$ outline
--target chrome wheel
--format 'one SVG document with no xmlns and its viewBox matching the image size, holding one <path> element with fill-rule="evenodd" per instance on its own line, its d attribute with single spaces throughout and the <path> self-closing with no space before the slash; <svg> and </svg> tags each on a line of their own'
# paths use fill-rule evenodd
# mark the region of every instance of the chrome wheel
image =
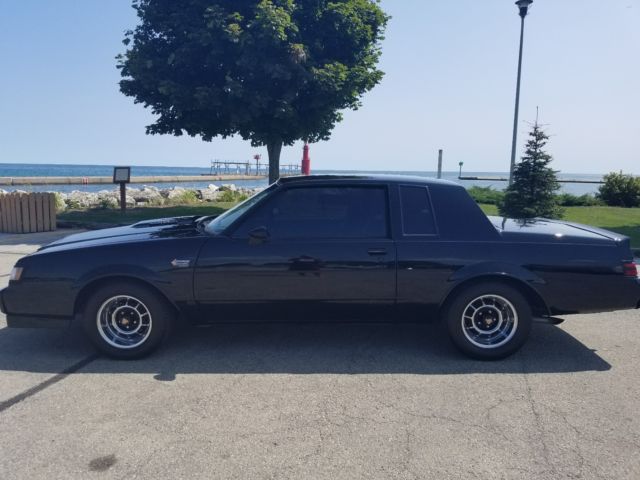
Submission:
<svg viewBox="0 0 640 480">
<path fill-rule="evenodd" d="M 149 337 L 152 327 L 152 318 L 149 310 L 143 302 L 132 296 L 119 295 L 110 298 L 103 303 L 98 311 L 96 319 L 97 328 L 100 335 L 108 344 L 119 349 L 133 349 L 143 344 Z"/>
<path fill-rule="evenodd" d="M 515 334 L 518 327 L 518 316 L 515 308 L 511 302 L 505 298 L 497 295 L 487 294 L 472 300 L 464 309 L 461 320 L 463 332 L 467 340 L 477 347 L 485 349 L 497 348 L 509 342 Z"/>
</svg>

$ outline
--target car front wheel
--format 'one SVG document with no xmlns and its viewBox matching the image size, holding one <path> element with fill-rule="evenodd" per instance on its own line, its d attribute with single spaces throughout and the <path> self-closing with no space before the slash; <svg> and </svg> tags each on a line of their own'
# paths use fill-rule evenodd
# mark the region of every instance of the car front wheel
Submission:
<svg viewBox="0 0 640 480">
<path fill-rule="evenodd" d="M 475 285 L 465 289 L 456 296 L 446 310 L 445 317 L 450 337 L 455 345 L 464 353 L 474 358 L 488 360 L 505 358 L 519 350 L 526 341 L 531 330 L 532 318 L 531 308 L 525 297 L 516 289 L 502 283 L 487 283 Z"/>
<path fill-rule="evenodd" d="M 103 286 L 93 293 L 87 302 L 84 312 L 83 324 L 85 331 L 90 339 L 99 350 L 111 357 L 121 359 L 133 359 L 148 355 L 159 346 L 167 335 L 172 319 L 172 312 L 166 301 L 153 290 L 135 283 L 122 282 Z"/>
</svg>

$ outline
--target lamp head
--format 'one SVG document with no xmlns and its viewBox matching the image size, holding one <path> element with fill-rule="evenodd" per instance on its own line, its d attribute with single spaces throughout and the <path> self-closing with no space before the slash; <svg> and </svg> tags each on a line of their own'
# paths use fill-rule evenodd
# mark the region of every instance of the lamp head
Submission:
<svg viewBox="0 0 640 480">
<path fill-rule="evenodd" d="M 519 16 L 523 18 L 527 16 L 529 7 L 530 7 L 533 2 L 533 0 L 519 0 L 515 2 L 516 6 L 519 8 Z"/>
</svg>

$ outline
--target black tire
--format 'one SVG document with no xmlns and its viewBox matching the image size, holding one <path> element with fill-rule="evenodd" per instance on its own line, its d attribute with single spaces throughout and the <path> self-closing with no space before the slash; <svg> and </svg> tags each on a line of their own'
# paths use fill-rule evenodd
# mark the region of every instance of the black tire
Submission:
<svg viewBox="0 0 640 480">
<path fill-rule="evenodd" d="M 525 296 L 517 289 L 499 282 L 488 282 L 471 286 L 460 291 L 447 307 L 444 316 L 450 338 L 459 350 L 473 358 L 483 360 L 497 360 L 511 355 L 521 348 L 529 336 L 532 324 L 532 310 Z M 497 328 L 493 334 L 489 332 Z"/>
<path fill-rule="evenodd" d="M 168 335 L 175 315 L 173 310 L 166 300 L 149 287 L 133 282 L 114 282 L 101 287 L 92 293 L 85 306 L 82 317 L 82 322 L 86 335 L 99 350 L 110 357 L 124 360 L 141 358 L 148 355 L 158 347 Z"/>
</svg>

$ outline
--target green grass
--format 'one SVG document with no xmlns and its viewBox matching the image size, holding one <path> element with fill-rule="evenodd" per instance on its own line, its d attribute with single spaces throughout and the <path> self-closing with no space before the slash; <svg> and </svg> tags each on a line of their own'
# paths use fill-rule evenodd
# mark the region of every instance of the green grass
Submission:
<svg viewBox="0 0 640 480">
<path fill-rule="evenodd" d="M 236 203 L 217 202 L 214 204 L 188 205 L 159 207 L 152 207 L 130 208 L 123 215 L 119 210 L 109 209 L 73 210 L 58 214 L 58 220 L 82 223 L 109 224 L 129 224 L 145 220 L 167 217 L 194 215 L 216 215 L 221 213 L 232 207 Z"/>
<path fill-rule="evenodd" d="M 640 248 L 640 208 L 629 208 L 598 206 L 590 207 L 565 207 L 564 220 L 590 225 L 608 230 L 625 235 L 631 238 L 631 242 L 634 248 Z M 498 211 L 495 205 L 485 205 L 479 205 L 487 215 L 498 215 Z"/>
</svg>

